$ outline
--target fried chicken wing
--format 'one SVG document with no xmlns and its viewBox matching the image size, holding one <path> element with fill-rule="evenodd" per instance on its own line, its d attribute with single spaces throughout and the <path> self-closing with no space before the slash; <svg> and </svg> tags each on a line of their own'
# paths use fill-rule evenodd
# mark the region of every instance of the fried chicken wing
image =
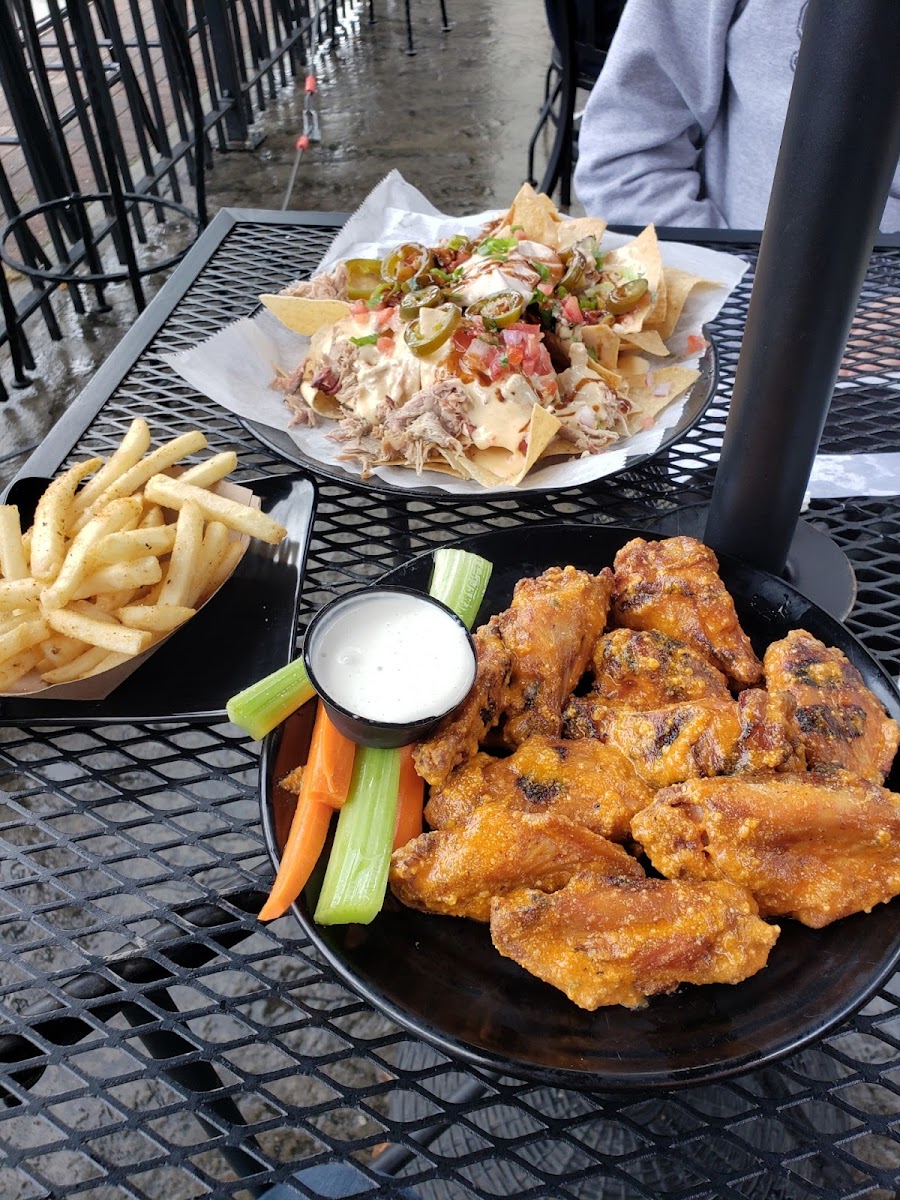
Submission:
<svg viewBox="0 0 900 1200">
<path fill-rule="evenodd" d="M 900 796 L 842 770 L 822 770 L 803 774 L 765 772 L 691 781 L 659 791 L 653 803 L 633 818 L 632 831 L 657 870 L 668 877 L 700 880 L 725 879 L 752 890 L 763 916 L 791 916 L 816 929 L 857 911 L 866 911 L 900 893 Z"/>
<path fill-rule="evenodd" d="M 626 544 L 614 557 L 615 587 L 613 610 L 616 624 L 636 630 L 654 629 L 689 645 L 707 658 L 739 686 L 756 684 L 762 676 L 762 667 L 739 623 L 732 600 L 718 573 L 718 561 L 713 551 L 695 539 L 687 536 L 679 536 L 650 543 L 638 537 Z"/>
<path fill-rule="evenodd" d="M 605 626 L 614 579 L 608 567 L 597 576 L 568 566 L 551 568 L 536 578 L 524 578 L 517 583 L 510 607 L 497 618 L 498 631 L 513 661 L 505 705 L 504 740 L 512 749 L 534 734 L 559 736 L 564 702 L 586 669 L 594 645 Z"/>
<path fill-rule="evenodd" d="M 607 1005 L 644 1006 L 649 996 L 673 991 L 682 983 L 737 983 L 763 968 L 780 931 L 759 918 L 754 900 L 746 889 L 722 882 L 707 883 L 631 878 L 605 879 L 581 872 L 553 894 L 524 889 L 494 899 L 491 908 L 491 937 L 499 952 L 565 993 L 576 1004 L 589 1011 Z"/>
<path fill-rule="evenodd" d="M 477 752 L 481 741 L 500 719 L 505 702 L 511 667 L 511 657 L 499 635 L 496 617 L 477 630 L 473 637 L 477 659 L 476 677 L 471 691 L 458 707 L 442 721 L 433 734 L 414 748 L 413 754 L 416 770 L 431 785 L 440 785 L 456 766 L 471 759 Z"/>
<path fill-rule="evenodd" d="M 827 646 L 804 630 L 793 630 L 782 640 L 772 644 L 765 653 L 764 664 L 767 687 L 773 695 L 789 694 L 796 703 L 797 718 L 808 763 L 811 767 L 829 764 L 843 767 L 866 779 L 879 784 L 885 780 L 900 742 L 900 726 L 888 716 L 879 700 L 867 689 L 859 672 L 839 649 Z"/>
<path fill-rule="evenodd" d="M 491 898 L 524 886 L 550 891 L 563 886 L 574 872 L 587 868 L 598 874 L 644 876 L 640 864 L 621 847 L 564 818 L 549 814 L 525 814 L 492 804 L 480 806 L 460 827 L 423 834 L 392 854 L 389 880 L 392 891 L 403 904 L 424 911 L 489 921 Z"/>
<path fill-rule="evenodd" d="M 731 700 L 731 696 L 725 675 L 711 664 L 708 658 L 683 643 L 654 629 L 638 630 L 619 628 L 604 634 L 595 645 L 592 656 L 595 676 L 592 693 L 605 704 L 622 706 L 640 710 L 656 709 L 666 705 L 701 699 Z"/>
<path fill-rule="evenodd" d="M 432 790 L 424 815 L 433 830 L 459 826 L 482 804 L 501 804 L 508 808 L 530 813 L 553 812 L 617 842 L 629 836 L 631 816 L 653 800 L 653 791 L 640 779 L 630 761 L 616 749 L 592 739 L 565 740 L 536 735 L 526 740 L 512 755 L 501 759 L 482 753 L 456 769 L 440 787 Z"/>
<path fill-rule="evenodd" d="M 572 697 L 564 712 L 563 733 L 566 738 L 593 737 L 617 749 L 630 760 L 638 774 L 651 788 L 662 788 L 689 779 L 757 769 L 803 770 L 805 762 L 791 702 L 774 702 L 761 689 L 751 689 L 741 694 L 739 701 L 716 699 L 699 700 L 643 711 L 611 706 L 599 702 L 594 694 Z"/>
</svg>

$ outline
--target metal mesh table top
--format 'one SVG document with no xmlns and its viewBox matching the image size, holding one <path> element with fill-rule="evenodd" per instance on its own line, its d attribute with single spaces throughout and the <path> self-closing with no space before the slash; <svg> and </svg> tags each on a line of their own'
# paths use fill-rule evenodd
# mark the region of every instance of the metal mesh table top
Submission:
<svg viewBox="0 0 900 1200">
<path fill-rule="evenodd" d="M 0 1146 L 0 1197 L 252 1197 L 289 1180 L 299 1195 L 388 1195 L 407 1187 L 424 1200 L 506 1196 L 599 1197 L 894 1197 L 900 1175 L 900 976 L 895 976 L 855 1018 L 800 1054 L 729 1081 L 658 1095 L 565 1092 L 457 1064 L 398 1028 L 354 995 L 316 954 L 290 915 L 263 928 L 254 918 L 271 876 L 260 828 L 257 792 L 258 747 L 229 723 L 166 725 L 36 726 L 0 729 Z M 159 357 L 191 345 L 254 307 L 256 295 L 312 271 L 334 233 L 326 218 L 224 212 L 27 469 L 52 472 L 72 451 L 109 453 L 135 415 L 146 417 L 157 440 L 194 426 L 205 430 L 212 449 L 237 448 L 244 479 L 295 470 L 260 446 L 230 415 L 191 391 Z M 708 501 L 752 282 L 750 270 L 714 324 L 720 371 L 718 396 L 699 424 L 670 451 L 622 476 L 591 487 L 536 497 L 448 502 L 370 494 L 322 479 L 303 595 L 300 627 L 325 600 L 436 544 L 501 527 L 546 520 L 641 525 L 661 513 Z M 899 450 L 900 249 L 874 253 L 822 444 L 822 451 Z M 847 624 L 896 678 L 900 668 L 898 500 L 814 501 L 805 517 L 842 546 L 857 572 L 858 600 Z M 339 1192 L 308 1168 L 342 1165 Z M 756 247 L 748 241 L 727 247 L 754 263 Z"/>
</svg>

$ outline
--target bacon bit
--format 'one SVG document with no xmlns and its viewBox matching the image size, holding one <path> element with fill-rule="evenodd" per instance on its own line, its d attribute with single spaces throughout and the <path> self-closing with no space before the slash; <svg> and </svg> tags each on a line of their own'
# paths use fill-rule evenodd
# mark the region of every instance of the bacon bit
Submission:
<svg viewBox="0 0 900 1200">
<path fill-rule="evenodd" d="M 687 340 L 687 349 L 689 353 L 697 353 L 706 349 L 708 343 L 705 338 L 698 334 L 693 333 L 688 335 Z"/>
<path fill-rule="evenodd" d="M 388 353 L 393 349 L 394 343 L 393 333 L 379 337 L 376 343 L 376 349 L 382 353 Z"/>
</svg>

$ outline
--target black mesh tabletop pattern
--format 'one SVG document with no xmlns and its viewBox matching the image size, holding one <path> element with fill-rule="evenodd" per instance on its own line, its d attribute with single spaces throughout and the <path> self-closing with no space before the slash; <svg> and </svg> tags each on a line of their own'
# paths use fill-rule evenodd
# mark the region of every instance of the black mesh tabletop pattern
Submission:
<svg viewBox="0 0 900 1200">
<path fill-rule="evenodd" d="M 95 1200 L 225 1197 L 411 1194 L 429 1200 L 477 1197 L 750 1198 L 896 1197 L 900 1173 L 900 975 L 890 980 L 856 1017 L 792 1058 L 726 1081 L 651 1095 L 561 1090 L 464 1067 L 392 1024 L 343 985 L 306 940 L 292 915 L 262 927 L 255 918 L 272 876 L 258 819 L 258 745 L 225 724 L 0 727 L 0 1199 L 64 1196 Z M 51 473 L 72 454 L 109 453 L 136 414 L 147 418 L 156 441 L 196 426 L 206 432 L 212 449 L 236 448 L 243 478 L 291 472 L 230 417 L 174 376 L 159 355 L 189 346 L 255 307 L 257 297 L 313 270 L 335 231 L 327 217 L 224 212 L 31 463 L 30 473 Z M 506 526 L 551 520 L 636 526 L 709 498 L 752 281 L 749 271 L 713 327 L 719 354 L 719 393 L 703 419 L 675 448 L 625 475 L 582 489 L 517 500 L 476 498 L 452 502 L 369 494 L 321 479 L 298 633 L 321 603 L 438 544 Z M 900 249 L 875 251 L 822 445 L 825 452 L 900 451 Z M 859 598 L 847 624 L 896 678 L 900 669 L 900 508 L 896 499 L 815 501 L 804 516 L 838 543 L 856 568 Z M 724 247 L 755 262 L 750 239 Z"/>
</svg>

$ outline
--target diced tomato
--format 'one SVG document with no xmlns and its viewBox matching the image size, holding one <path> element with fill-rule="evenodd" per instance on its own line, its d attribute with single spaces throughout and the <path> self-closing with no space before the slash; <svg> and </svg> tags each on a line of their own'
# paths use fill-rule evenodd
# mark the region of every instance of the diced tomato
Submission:
<svg viewBox="0 0 900 1200">
<path fill-rule="evenodd" d="M 554 290 L 554 286 L 552 282 L 548 281 L 543 281 L 537 285 L 537 290 L 548 296 L 552 295 Z"/>
<path fill-rule="evenodd" d="M 366 302 L 358 298 L 357 300 L 353 301 L 350 307 L 350 313 L 355 317 L 362 317 L 367 315 L 369 311 Z"/>
<path fill-rule="evenodd" d="M 514 345 L 507 350 L 507 358 L 511 367 L 517 367 L 521 366 L 525 358 L 525 351 L 521 345 Z"/>
<path fill-rule="evenodd" d="M 382 328 L 391 321 L 396 310 L 392 307 L 385 307 L 375 310 L 374 314 L 376 322 L 379 328 Z"/>
<path fill-rule="evenodd" d="M 388 353 L 393 349 L 394 343 L 394 339 L 392 335 L 384 335 L 379 337 L 376 343 L 377 350 L 382 353 Z"/>
<path fill-rule="evenodd" d="M 575 325 L 583 323 L 584 319 L 576 297 L 572 295 L 567 295 L 562 303 L 563 313 L 570 324 Z"/>
<path fill-rule="evenodd" d="M 702 351 L 706 348 L 708 344 L 705 338 L 698 334 L 690 333 L 687 339 L 687 349 L 689 353 L 697 353 Z"/>
<path fill-rule="evenodd" d="M 473 339 L 474 335 L 471 329 L 463 326 L 458 328 L 453 335 L 452 341 L 455 348 L 461 353 L 465 353 Z"/>
</svg>

